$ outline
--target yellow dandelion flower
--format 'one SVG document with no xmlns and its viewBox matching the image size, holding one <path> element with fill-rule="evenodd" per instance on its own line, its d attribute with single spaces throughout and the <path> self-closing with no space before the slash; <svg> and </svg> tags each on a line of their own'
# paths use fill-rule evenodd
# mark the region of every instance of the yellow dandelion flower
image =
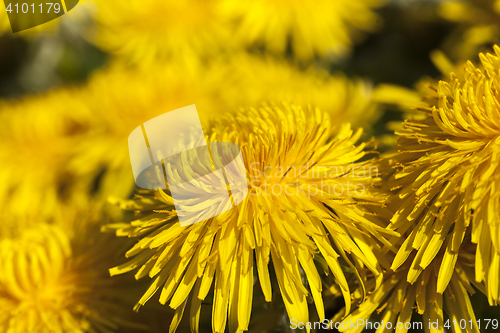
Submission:
<svg viewBox="0 0 500 333">
<path fill-rule="evenodd" d="M 440 16 L 448 20 L 458 24 L 455 30 L 445 42 L 444 49 L 451 55 L 454 60 L 466 60 L 476 56 L 482 48 L 498 42 L 498 37 L 500 33 L 500 0 L 471 0 L 465 1 L 447 0 L 441 3 L 439 9 Z"/>
<path fill-rule="evenodd" d="M 490 304 L 498 304 L 500 297 L 499 281 L 500 271 L 500 231 L 498 218 L 499 204 L 498 185 L 500 143 L 499 139 L 500 119 L 499 91 L 500 87 L 500 48 L 495 45 L 495 54 L 480 54 L 482 65 L 477 67 L 470 62 L 466 64 L 464 79 L 459 79 L 452 73 L 447 81 L 440 81 L 437 90 L 438 99 L 428 107 L 418 109 L 425 115 L 422 120 L 405 121 L 403 130 L 399 132 L 398 154 L 394 157 L 398 169 L 395 175 L 399 198 L 402 203 L 392 219 L 391 228 L 402 233 L 411 231 L 395 258 L 391 268 L 396 269 L 408 261 L 413 262 L 407 274 L 407 281 L 413 284 L 434 259 L 439 251 L 444 248 L 436 289 L 440 294 L 445 290 L 458 257 L 458 248 L 469 236 L 473 243 L 478 244 L 475 265 L 475 277 L 478 282 L 484 281 Z M 416 257 L 409 255 L 416 251 Z"/>
<path fill-rule="evenodd" d="M 151 63 L 156 59 L 168 60 L 173 59 L 179 61 L 218 53 L 222 49 L 231 41 L 229 26 L 224 23 L 215 5 L 215 0 L 144 1 L 138 0 L 129 1 L 125 4 L 116 0 L 95 0 L 99 8 L 98 21 L 98 29 L 95 39 L 96 44 L 115 55 L 122 56 L 133 63 L 142 65 Z"/>
<path fill-rule="evenodd" d="M 363 34 L 360 32 L 373 32 L 379 25 L 379 18 L 371 9 L 380 5 L 383 1 L 373 0 L 358 0 L 354 1 L 344 0 L 322 0 L 310 2 L 293 0 L 285 2 L 278 0 L 271 1 L 255 0 L 238 1 L 234 0 L 223 0 L 220 5 L 223 11 L 237 22 L 236 38 L 245 45 L 262 45 L 272 52 L 282 54 L 290 47 L 298 60 L 305 61 L 311 60 L 316 56 L 331 56 L 336 58 L 349 52 L 354 42 L 358 41 Z"/>
<path fill-rule="evenodd" d="M 384 193 L 373 187 L 381 181 L 371 160 L 359 162 L 366 154 L 367 143 L 356 144 L 363 131 L 352 131 L 349 125 L 344 125 L 333 135 L 330 117 L 317 109 L 303 109 L 297 106 L 286 104 L 282 106 L 263 106 L 256 109 L 244 109 L 213 122 L 207 138 L 209 142 L 233 142 L 241 146 L 250 192 L 237 207 L 210 219 L 182 228 L 177 218 L 172 197 L 165 190 L 140 190 L 133 200 L 118 201 L 123 209 L 138 212 L 131 222 L 108 226 L 108 230 L 116 230 L 116 235 L 138 238 L 137 244 L 126 253 L 130 261 L 111 270 L 112 275 L 125 273 L 137 269 L 136 279 L 148 276 L 154 280 L 137 305 L 137 310 L 159 291 L 159 303 L 166 304 L 177 311 L 169 331 L 175 331 L 185 310 L 189 310 L 189 316 L 192 329 L 197 332 L 201 306 L 213 287 L 212 328 L 213 332 L 224 332 L 227 323 L 231 332 L 248 330 L 254 292 L 254 276 L 258 276 L 262 292 L 268 302 L 272 299 L 272 276 L 276 276 L 278 286 L 289 317 L 306 322 L 309 318 L 307 299 L 314 300 L 319 318 L 325 317 L 322 295 L 322 280 L 314 263 L 324 258 L 348 305 L 347 312 L 351 303 L 350 288 L 341 264 L 349 267 L 361 284 L 369 271 L 380 278 L 379 254 L 381 244 L 376 239 L 386 242 L 383 234 L 396 235 L 384 229 L 384 221 L 377 216 L 383 211 Z M 200 170 L 196 165 L 185 172 Z M 210 203 L 200 203 L 211 209 Z"/>
<path fill-rule="evenodd" d="M 69 88 L 50 92 L 45 95 L 26 97 L 18 101 L 12 100 L 0 102 L 0 158 L 2 162 L 0 169 L 0 180 L 2 184 L 0 191 L 0 201 L 5 209 L 7 205 L 9 210 L 15 213 L 23 214 L 27 211 L 36 211 L 41 215 L 49 214 L 56 208 L 60 200 L 68 201 L 76 188 L 74 174 L 69 171 L 67 165 L 71 159 L 72 149 L 80 136 L 85 130 L 85 113 L 76 101 L 78 94 L 76 89 Z"/>
<path fill-rule="evenodd" d="M 99 232 L 99 226 L 95 223 L 90 223 L 83 218 L 54 224 L 26 221 L 22 218 L 2 218 L 2 224 L 11 224 L 18 233 L 2 235 L 0 242 L 0 306 L 2 310 L 0 314 L 0 331 L 5 332 L 112 332 L 125 325 L 143 327 L 130 321 L 130 301 L 137 287 L 129 285 L 126 279 L 117 279 L 109 277 L 108 266 L 124 254 L 118 250 L 123 244 Z M 32 226 L 20 229 L 13 226 L 19 222 Z"/>
<path fill-rule="evenodd" d="M 342 332 L 357 333 L 364 329 L 369 330 L 376 329 L 377 332 L 394 331 L 404 333 L 408 331 L 445 332 L 451 328 L 454 332 L 461 332 L 460 325 L 467 332 L 474 332 L 479 333 L 479 328 L 469 296 L 475 294 L 474 286 L 484 291 L 484 286 L 474 283 L 474 260 L 475 244 L 469 243 L 459 248 L 455 266 L 447 273 L 450 277 L 450 282 L 443 291 L 437 292 L 437 288 L 440 272 L 440 263 L 444 256 L 443 250 L 412 284 L 406 281 L 405 275 L 410 267 L 405 265 L 392 272 L 385 273 L 381 287 L 376 290 L 351 314 L 341 322 L 333 320 Z M 423 317 L 423 321 L 413 320 L 414 310 Z M 451 241 L 452 235 L 449 235 L 447 240 Z"/>
</svg>

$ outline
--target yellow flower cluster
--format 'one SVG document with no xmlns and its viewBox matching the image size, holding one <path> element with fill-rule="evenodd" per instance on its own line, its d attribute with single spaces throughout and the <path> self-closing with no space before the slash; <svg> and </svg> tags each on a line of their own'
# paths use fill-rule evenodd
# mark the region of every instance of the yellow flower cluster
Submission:
<svg viewBox="0 0 500 333">
<path fill-rule="evenodd" d="M 183 61 L 187 58 L 212 56 L 220 52 L 230 52 L 235 49 L 243 49 L 249 47 L 262 46 L 271 52 L 282 55 L 286 52 L 288 48 L 292 48 L 297 59 L 307 62 L 316 56 L 323 57 L 327 56 L 336 58 L 349 52 L 354 42 L 361 38 L 361 32 L 374 31 L 380 24 L 377 16 L 371 9 L 382 4 L 379 0 L 326 0 L 311 2 L 274 0 L 268 1 L 198 0 L 155 1 L 146 2 L 138 0 L 129 1 L 127 6 L 121 6 L 121 1 L 111 0 L 95 0 L 99 7 L 98 21 L 104 28 L 100 29 L 96 36 L 97 45 L 136 64 L 149 64 L 154 59 L 174 59 Z"/>
<path fill-rule="evenodd" d="M 251 56 L 240 56 L 238 61 L 226 64 L 217 63 L 209 67 L 175 65 L 160 68 L 153 73 L 118 63 L 92 77 L 87 86 L 59 89 L 44 95 L 27 98 L 18 102 L 4 102 L 0 106 L 3 130 L 0 134 L 5 143 L 0 152 L 5 162 L 0 172 L 4 185 L 0 191 L 0 197 L 6 202 L 9 195 L 18 192 L 9 199 L 9 206 L 20 212 L 28 208 L 52 211 L 59 200 L 82 190 L 90 191 L 97 176 L 107 170 L 99 179 L 99 194 L 104 197 L 109 195 L 126 196 L 133 188 L 133 179 L 129 162 L 127 139 L 131 131 L 140 124 L 159 115 L 186 105 L 196 104 L 205 127 L 211 115 L 271 100 L 317 105 L 333 117 L 344 122 L 352 122 L 355 126 L 371 124 L 379 115 L 378 107 L 372 100 L 372 90 L 369 83 L 361 80 L 351 81 L 343 75 L 331 76 L 315 71 L 303 72 L 289 63 L 262 59 Z M 44 197 L 29 195 L 35 190 L 45 190 Z M 67 184 L 78 190 L 69 191 Z M 30 160 L 36 165 L 22 162 Z"/>
<path fill-rule="evenodd" d="M 6 101 L 0 104 L 4 143 L 0 148 L 4 161 L 0 172 L 4 185 L 1 195 L 5 209 L 22 219 L 28 212 L 51 219 L 60 206 L 75 207 L 81 199 L 103 201 L 109 196 L 128 197 L 134 185 L 129 159 L 127 139 L 131 131 L 143 122 L 177 108 L 196 103 L 205 130 L 214 140 L 248 142 L 246 162 L 274 163 L 276 167 L 311 165 L 314 171 L 329 175 L 335 168 L 339 178 L 336 182 L 326 178 L 325 186 L 346 191 L 341 197 L 326 192 L 309 203 L 309 194 L 297 197 L 302 212 L 294 213 L 295 202 L 282 202 L 279 195 L 270 202 L 265 194 L 246 204 L 244 215 L 257 216 L 263 204 L 267 207 L 257 230 L 250 220 L 244 228 L 238 223 L 240 210 L 183 231 L 176 221 L 172 199 L 155 192 L 139 194 L 139 203 L 121 205 L 156 220 L 156 211 L 169 211 L 164 227 L 167 242 L 172 236 L 172 245 L 161 242 L 151 249 L 142 245 L 151 228 L 149 219 L 144 225 L 131 222 L 140 232 L 129 235 L 141 239 L 130 256 L 136 253 L 144 266 L 127 263 L 110 273 L 115 274 L 139 268 L 138 276 L 158 278 L 138 302 L 143 305 L 156 291 L 156 287 L 171 288 L 159 300 L 177 310 L 171 329 L 179 325 L 186 302 L 202 304 L 196 296 L 208 297 L 211 286 L 223 283 L 215 297 L 213 323 L 214 330 L 222 331 L 229 317 L 229 328 L 247 328 L 250 321 L 253 273 L 260 276 L 265 300 L 273 300 L 271 285 L 281 291 L 290 317 L 309 319 L 307 301 L 312 293 L 320 317 L 325 316 L 322 294 L 324 272 L 333 272 L 336 296 L 341 294 L 351 305 L 351 292 L 355 286 L 364 285 L 367 268 L 381 278 L 381 269 L 377 260 L 386 236 L 394 233 L 384 229 L 388 220 L 377 217 L 388 213 L 383 203 L 386 194 L 376 189 L 380 182 L 378 173 L 354 176 L 350 169 L 370 169 L 369 163 L 363 160 L 365 144 L 354 146 L 364 132 L 351 130 L 349 125 L 331 126 L 332 120 L 366 125 L 378 118 L 379 108 L 372 100 L 372 89 L 368 81 L 349 79 L 341 73 L 332 76 L 321 70 L 302 70 L 286 61 L 238 53 L 230 62 L 214 61 L 209 65 L 172 63 L 167 67 L 158 62 L 154 71 L 117 62 L 93 75 L 85 86 L 57 89 L 45 94 L 16 101 Z M 179 266 L 181 249 L 170 247 L 189 240 L 181 254 L 190 260 L 192 241 L 205 243 L 206 229 L 214 235 L 203 249 L 207 256 Z M 218 261 L 219 251 L 236 246 L 245 250 L 246 259 L 236 270 L 243 270 L 242 265 L 252 265 L 254 252 L 261 257 L 252 272 L 238 273 L 232 268 L 238 253 L 231 252 Z M 288 183 L 302 186 L 318 186 L 321 182 L 313 177 L 296 175 L 297 179 L 285 179 Z M 94 323 L 90 311 L 80 315 L 86 321 L 70 324 L 86 332 Z M 267 157 L 254 154 L 278 141 L 282 141 L 282 149 Z M 285 106 L 264 107 L 253 111 L 249 106 L 272 100 L 283 102 Z M 302 228 L 307 234 L 296 233 L 293 223 L 298 217 L 308 218 Z M 233 296 L 231 303 L 227 297 L 235 283 L 241 284 L 242 296 Z M 238 311 L 232 310 L 241 297 L 247 298 L 247 305 Z M 383 241 L 374 249 L 365 238 L 369 236 Z M 290 117 L 288 128 L 279 130 L 275 125 Z M 115 330 L 122 321 L 106 324 L 107 329 Z M 192 328 L 197 327 L 199 314 L 192 314 Z M 307 283 L 299 276 L 307 263 Z M 7 328 L 18 327 L 8 314 Z M 121 261 L 107 258 L 106 264 L 111 267 Z M 286 152 L 289 160 L 280 162 L 275 159 Z M 119 235 L 126 235 L 128 228 L 120 224 Z M 284 230 L 276 218 L 291 224 Z M 196 276 L 182 280 L 183 276 L 194 271 Z M 38 274 L 28 267 L 23 275 Z M 339 235 L 333 241 L 327 235 L 333 232 Z M 35 226 L 27 225 L 26 229 L 36 233 Z M 233 237 L 237 234 L 246 235 L 241 241 Z M 169 234 L 174 225 L 180 233 Z M 167 280 L 174 268 L 178 274 Z M 150 205 L 159 199 L 162 206 Z M 56 294 L 51 293 L 46 297 L 57 298 Z M 324 265 L 319 272 L 315 265 Z M 209 271 L 203 280 L 200 274 Z M 103 292 L 88 286 L 95 293 Z M 25 297 L 37 297 L 33 292 Z M 90 237 L 100 239 L 94 232 Z M 312 226 L 317 231 L 306 231 Z M 117 287 L 113 292 L 122 293 Z M 20 242 L 12 247 L 21 247 Z"/>
<path fill-rule="evenodd" d="M 479 55 L 480 62 L 454 66 L 437 51 L 431 55 L 447 77 L 440 81 L 420 82 L 416 92 L 389 84 L 374 86 L 369 79 L 350 77 L 336 68 L 365 34 L 381 26 L 375 9 L 384 3 L 378 0 L 261 1 L 209 0 L 139 1 L 94 0 L 82 2 L 82 11 L 71 11 L 64 20 L 74 23 L 97 8 L 93 27 L 79 31 L 89 43 L 107 53 L 109 62 L 80 85 L 56 87 L 40 94 L 0 100 L 0 332 L 127 332 L 134 329 L 154 331 L 154 323 L 141 313 L 160 312 L 164 319 L 156 326 L 158 332 L 263 332 L 254 316 L 273 315 L 265 331 L 294 322 L 328 321 L 340 331 L 361 332 L 367 327 L 350 323 L 381 321 L 392 324 L 398 333 L 410 330 L 405 326 L 421 314 L 426 332 L 445 332 L 445 320 L 467 321 L 467 329 L 453 332 L 479 332 L 481 324 L 469 295 L 483 293 L 492 307 L 500 303 L 500 47 Z M 165 189 L 143 189 L 135 185 L 127 142 L 131 132 L 153 118 L 195 103 L 210 153 L 181 154 L 185 168 L 176 169 L 164 159 L 155 172 L 178 179 L 194 179 L 209 198 L 177 197 L 168 183 Z M 456 45 L 454 57 L 460 59 L 499 37 L 499 1 L 471 1 L 466 2 L 444 1 L 439 7 L 444 18 L 465 23 L 467 39 Z M 230 191 L 227 200 L 216 199 L 229 170 L 214 184 L 201 181 L 229 152 L 215 148 L 222 142 L 239 145 L 246 196 Z M 384 154 L 377 148 L 377 123 L 386 104 L 396 104 L 406 111 L 394 134 L 386 135 Z M 223 213 L 188 226 L 180 224 L 181 207 L 200 216 L 218 211 Z M 62 18 L 25 33 L 32 35 L 66 24 Z M 0 31 L 9 36 L 7 16 L 0 16 Z M 145 139 L 151 157 L 156 153 Z M 392 330 L 386 326 L 376 332 Z"/>
</svg>

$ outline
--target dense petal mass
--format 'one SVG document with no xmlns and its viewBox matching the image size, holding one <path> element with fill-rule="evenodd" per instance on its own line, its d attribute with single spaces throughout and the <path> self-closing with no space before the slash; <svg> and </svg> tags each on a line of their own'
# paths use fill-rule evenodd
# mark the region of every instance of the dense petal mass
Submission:
<svg viewBox="0 0 500 333">
<path fill-rule="evenodd" d="M 477 67 L 470 62 L 466 65 L 463 79 L 458 78 L 452 73 L 449 80 L 439 82 L 437 90 L 438 99 L 436 103 L 419 110 L 424 114 L 423 120 L 406 121 L 404 130 L 399 132 L 399 152 L 395 159 L 397 169 L 394 186 L 398 189 L 398 196 L 402 203 L 392 219 L 391 228 L 403 234 L 409 231 L 409 236 L 396 255 L 392 268 L 397 269 L 407 261 L 413 261 L 406 279 L 412 284 L 434 259 L 441 249 L 445 249 L 436 290 L 441 293 L 445 290 L 450 280 L 449 271 L 453 270 L 460 245 L 470 240 L 478 245 L 475 266 L 475 280 L 485 283 L 490 304 L 498 304 L 500 297 L 499 283 L 500 233 L 498 216 L 499 208 L 499 197 L 497 191 L 499 185 L 500 123 L 500 48 L 495 46 L 495 54 L 480 54 L 481 66 Z M 416 250 L 418 255 L 409 257 Z"/>
<path fill-rule="evenodd" d="M 105 332 L 116 331 L 119 326 L 128 325 L 145 328 L 141 325 L 133 324 L 130 318 L 130 300 L 136 287 L 129 284 L 125 278 L 115 279 L 108 276 L 107 268 L 111 262 L 124 252 L 119 251 L 121 244 L 115 240 L 99 233 L 99 225 L 81 220 L 77 222 L 65 221 L 61 223 L 51 224 L 25 221 L 21 218 L 13 219 L 2 219 L 2 224 L 9 223 L 16 232 L 3 233 L 0 242 L 0 305 L 2 310 L 0 314 L 0 331 L 5 332 L 82 332 Z M 24 227 L 16 228 L 16 223 L 21 223 Z"/>
<path fill-rule="evenodd" d="M 210 219 L 182 228 L 176 217 L 174 202 L 166 190 L 139 190 L 133 200 L 119 200 L 119 205 L 126 210 L 137 211 L 132 222 L 107 226 L 107 230 L 115 230 L 117 235 L 139 238 L 137 244 L 126 253 L 130 261 L 111 270 L 111 274 L 119 274 L 135 270 L 138 279 L 149 275 L 153 282 L 136 307 L 144 305 L 156 292 L 160 293 L 160 302 L 174 308 L 178 314 L 171 325 L 171 331 L 175 330 L 188 303 L 192 327 L 196 331 L 202 302 L 213 290 L 212 317 L 213 332 L 223 332 L 227 324 L 231 332 L 248 330 L 254 292 L 254 276 L 258 278 L 264 298 L 270 302 L 273 296 L 272 286 L 275 277 L 289 317 L 304 322 L 309 318 L 307 300 L 312 297 L 319 317 L 323 320 L 325 313 L 322 297 L 322 280 L 315 263 L 323 257 L 347 303 L 351 304 L 350 287 L 343 266 L 349 266 L 361 285 L 368 270 L 375 276 L 380 276 L 380 266 L 377 259 L 383 246 L 372 237 L 387 243 L 383 237 L 397 234 L 384 229 L 385 223 L 378 216 L 384 213 L 384 202 L 386 195 L 375 187 L 380 181 L 376 165 L 370 160 L 359 162 L 366 154 L 367 143 L 356 144 L 363 133 L 344 124 L 334 136 L 329 117 L 317 109 L 302 109 L 296 105 L 264 106 L 255 109 L 244 109 L 216 120 L 210 127 L 209 142 L 233 142 L 240 146 L 245 163 L 248 185 L 248 196 L 235 208 Z M 196 202 L 192 209 L 211 209 L 211 202 Z M 191 165 L 185 173 L 200 170 L 199 166 Z"/>
</svg>

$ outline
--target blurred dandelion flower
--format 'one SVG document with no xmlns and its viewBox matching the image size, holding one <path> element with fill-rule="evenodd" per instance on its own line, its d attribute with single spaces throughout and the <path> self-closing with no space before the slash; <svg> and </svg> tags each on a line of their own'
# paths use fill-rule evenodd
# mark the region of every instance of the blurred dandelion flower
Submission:
<svg viewBox="0 0 500 333">
<path fill-rule="evenodd" d="M 499 204 L 499 165 L 500 143 L 498 134 L 500 127 L 500 104 L 499 100 L 500 80 L 500 48 L 495 45 L 495 54 L 480 54 L 482 65 L 476 68 L 470 61 L 466 65 L 464 79 L 459 79 L 452 73 L 449 80 L 439 82 L 437 91 L 438 99 L 436 103 L 419 110 L 425 114 L 423 120 L 405 121 L 404 130 L 399 132 L 399 152 L 395 158 L 397 168 L 395 186 L 399 191 L 398 195 L 402 203 L 392 219 L 390 228 L 402 233 L 411 232 L 399 250 L 392 265 L 392 269 L 397 269 L 407 261 L 412 261 L 406 280 L 413 284 L 431 263 L 442 248 L 444 248 L 437 283 L 437 293 L 443 293 L 449 283 L 458 255 L 460 244 L 469 241 L 478 244 L 475 265 L 475 277 L 478 282 L 484 281 L 490 304 L 498 304 L 500 297 L 499 283 L 500 269 L 500 231 L 498 218 Z M 409 255 L 416 250 L 416 256 Z"/>
<path fill-rule="evenodd" d="M 383 1 L 373 0 L 338 0 L 334 1 L 324 0 L 310 2 L 304 1 L 287 1 L 275 0 L 271 1 L 257 0 L 247 0 L 243 1 L 231 0 L 222 0 L 221 5 L 222 11 L 237 22 L 237 33 L 236 38 L 245 45 L 263 45 L 271 52 L 283 54 L 290 46 L 295 57 L 302 61 L 310 61 L 316 56 L 322 57 L 329 56 L 337 58 L 349 52 L 354 42 L 358 41 L 363 36 L 362 32 L 374 32 L 380 24 L 378 16 L 372 11 L 373 8 L 381 5 Z"/>
<path fill-rule="evenodd" d="M 500 33 L 500 0 L 470 0 L 466 1 L 446 0 L 440 4 L 439 11 L 440 16 L 452 22 L 458 23 L 454 31 L 445 42 L 444 49 L 454 60 L 466 60 L 476 56 L 483 47 L 491 45 L 491 43 L 498 42 L 498 37 Z"/>
<path fill-rule="evenodd" d="M 99 232 L 99 225 L 85 221 L 80 223 L 65 221 L 57 224 L 35 223 L 24 223 L 32 226 L 22 229 L 19 234 L 4 235 L 0 241 L 0 306 L 2 310 L 0 314 L 0 331 L 5 332 L 107 332 L 116 331 L 119 326 L 125 325 L 143 327 L 129 321 L 130 298 L 133 294 L 131 286 L 124 283 L 124 278 L 116 279 L 109 277 L 108 268 L 111 263 L 124 253 L 119 251 L 122 244 Z M 18 219 L 7 221 L 3 219 L 2 223 L 16 224 Z"/>
<path fill-rule="evenodd" d="M 231 83 L 224 88 L 226 103 L 230 109 L 234 110 L 243 105 L 248 106 L 258 105 L 263 102 L 268 102 L 272 100 L 303 105 L 310 104 L 331 115 L 338 123 L 349 122 L 355 127 L 361 127 L 368 129 L 377 121 L 381 114 L 380 109 L 373 99 L 373 88 L 370 81 L 359 79 L 350 80 L 342 73 L 330 74 L 326 71 L 312 68 L 305 70 L 284 60 L 276 59 L 272 57 L 262 57 L 246 54 L 241 54 L 231 57 L 227 78 Z"/>
<path fill-rule="evenodd" d="M 377 216 L 383 210 L 385 194 L 373 187 L 381 181 L 372 168 L 372 161 L 359 162 L 366 154 L 367 143 L 355 145 L 362 135 L 361 129 L 353 133 L 349 125 L 342 126 L 334 137 L 329 116 L 316 109 L 304 110 L 297 106 L 284 104 L 283 106 L 263 106 L 256 109 L 245 109 L 214 121 L 207 138 L 209 142 L 233 142 L 241 146 L 249 185 L 249 195 L 235 208 L 211 219 L 182 228 L 177 219 L 173 201 L 168 192 L 161 190 L 139 190 L 134 199 L 118 201 L 122 208 L 137 213 L 132 222 L 108 225 L 106 229 L 116 231 L 116 235 L 139 238 L 138 243 L 126 253 L 130 261 L 111 270 L 112 275 L 138 270 L 135 275 L 137 279 L 147 276 L 154 279 L 150 287 L 137 304 L 136 309 L 143 305 L 156 293 L 161 291 L 159 300 L 177 311 L 169 331 L 175 331 L 187 307 L 192 329 L 197 333 L 201 307 L 213 285 L 212 328 L 214 332 L 224 332 L 227 322 L 231 332 L 248 330 L 254 292 L 254 274 L 258 276 L 263 294 L 268 302 L 272 300 L 270 262 L 289 317 L 306 322 L 309 316 L 307 300 L 314 300 L 319 318 L 325 317 L 322 295 L 322 280 L 314 262 L 323 260 L 332 272 L 349 308 L 351 303 L 350 288 L 340 263 L 349 267 L 362 285 L 367 271 L 381 278 L 378 256 L 385 234 L 396 235 L 385 229 L 384 221 Z M 193 166 L 188 172 L 196 171 L 199 167 Z"/>
<path fill-rule="evenodd" d="M 378 289 L 368 296 L 365 302 L 344 320 L 344 327 L 350 327 L 348 323 L 353 322 L 365 324 L 355 325 L 356 329 L 341 329 L 342 332 L 356 333 L 361 331 L 365 328 L 369 329 L 368 320 L 376 320 L 377 324 L 384 323 L 377 331 L 378 332 L 394 330 L 399 333 L 405 333 L 411 328 L 416 331 L 437 332 L 445 332 L 444 326 L 446 323 L 444 315 L 448 315 L 448 327 L 455 328 L 454 320 L 458 323 L 464 319 L 467 324 L 467 332 L 479 332 L 476 319 L 469 295 L 476 294 L 473 285 L 483 291 L 485 287 L 474 282 L 474 260 L 475 244 L 468 243 L 459 249 L 456 264 L 448 273 L 450 277 L 450 282 L 443 291 L 436 292 L 440 267 L 440 263 L 443 258 L 443 249 L 412 285 L 406 280 L 405 276 L 410 266 L 406 264 L 394 272 L 384 273 L 384 281 Z M 418 314 L 423 315 L 423 322 L 411 320 L 415 308 Z M 430 323 L 437 323 L 434 327 L 429 327 Z M 454 333 L 460 331 L 453 328 Z M 447 238 L 453 238 L 450 234 Z"/>
<path fill-rule="evenodd" d="M 96 44 L 112 54 L 122 57 L 135 64 L 148 66 L 156 60 L 174 60 L 188 62 L 200 57 L 216 54 L 226 47 L 231 40 L 229 27 L 221 18 L 215 5 L 217 0 L 206 0 L 144 1 L 138 0 L 128 1 L 125 5 L 122 1 L 112 0 L 95 0 L 99 8 L 97 33 L 95 37 Z"/>
<path fill-rule="evenodd" d="M 76 89 L 68 88 L 51 92 L 45 95 L 25 97 L 22 101 L 4 101 L 0 102 L 0 157 L 2 164 L 0 171 L 0 180 L 2 184 L 0 191 L 0 202 L 12 212 L 22 214 L 28 211 L 37 211 L 40 215 L 50 214 L 60 202 L 68 201 L 78 186 L 73 174 L 67 169 L 67 164 L 71 157 L 74 145 L 85 130 L 85 112 L 78 101 L 78 93 Z M 71 113 L 66 111 L 71 108 Z"/>
<path fill-rule="evenodd" d="M 90 79 L 87 85 L 81 88 L 81 96 L 78 101 L 82 104 L 91 116 L 85 138 L 77 143 L 74 148 L 76 155 L 67 167 L 80 177 L 98 179 L 99 195 L 106 197 L 110 195 L 127 196 L 131 194 L 134 184 L 134 180 L 130 164 L 127 140 L 130 132 L 140 124 L 161 114 L 187 105 L 196 104 L 204 124 L 208 116 L 214 109 L 219 97 L 223 73 L 207 68 L 202 71 L 201 67 L 187 67 L 179 64 L 168 66 L 158 64 L 155 70 L 138 68 L 130 68 L 122 63 L 114 63 L 110 68 L 97 72 Z"/>
</svg>

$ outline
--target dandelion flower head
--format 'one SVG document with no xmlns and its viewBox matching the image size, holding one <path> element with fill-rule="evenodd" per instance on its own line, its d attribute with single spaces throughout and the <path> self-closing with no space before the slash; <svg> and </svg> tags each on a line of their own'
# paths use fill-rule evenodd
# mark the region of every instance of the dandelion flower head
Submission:
<svg viewBox="0 0 500 333">
<path fill-rule="evenodd" d="M 325 313 L 322 296 L 322 278 L 314 262 L 326 260 L 326 269 L 331 271 L 348 306 L 347 313 L 351 304 L 350 285 L 340 263 L 351 267 L 354 273 L 347 274 L 362 283 L 367 271 L 381 277 L 377 256 L 382 246 L 378 239 L 386 242 L 384 236 L 396 234 L 386 230 L 378 211 L 384 209 L 385 194 L 374 187 L 381 181 L 377 175 L 368 175 L 372 160 L 360 161 L 367 153 L 368 143 L 356 144 L 362 135 L 362 130 L 352 131 L 349 125 L 340 126 L 335 136 L 328 115 L 316 109 L 284 104 L 279 106 L 266 104 L 258 108 L 244 109 L 213 121 L 207 138 L 209 142 L 233 142 L 241 147 L 249 186 L 246 198 L 235 208 L 210 219 L 182 228 L 177 220 L 173 199 L 166 190 L 139 190 L 134 199 L 118 201 L 123 209 L 137 212 L 132 222 L 107 226 L 108 230 L 115 230 L 117 235 L 138 238 L 136 245 L 126 253 L 130 261 L 111 270 L 112 274 L 119 274 L 135 270 L 137 279 L 148 276 L 153 279 L 151 286 L 138 303 L 137 308 L 145 304 L 156 292 L 160 293 L 159 303 L 167 304 L 177 312 L 171 325 L 171 331 L 176 329 L 185 310 L 188 311 L 192 329 L 197 332 L 201 306 L 213 286 L 212 326 L 213 332 L 223 332 L 227 322 L 230 331 L 248 331 L 254 293 L 254 277 L 258 278 L 261 290 L 267 302 L 273 300 L 272 283 L 275 278 L 289 317 L 304 322 L 309 321 L 308 298 L 314 301 L 319 318 L 324 319 Z M 209 202 L 196 202 L 196 208 L 212 209 Z M 200 167 L 192 167 L 188 172 L 196 172 Z M 186 307 L 189 298 L 191 306 Z"/>
<path fill-rule="evenodd" d="M 413 261 L 406 279 L 412 284 L 434 259 L 441 249 L 445 249 L 441 263 L 437 285 L 437 292 L 442 293 L 448 284 L 457 259 L 460 245 L 471 241 L 478 245 L 475 260 L 475 280 L 485 283 L 490 304 L 498 304 L 500 297 L 499 283 L 500 269 L 500 233 L 498 217 L 499 205 L 499 196 L 496 190 L 499 185 L 500 123 L 500 47 L 494 46 L 495 53 L 480 54 L 481 66 L 476 66 L 470 62 L 466 64 L 464 79 L 460 79 L 452 73 L 448 80 L 439 82 L 437 90 L 438 99 L 427 107 L 418 109 L 424 114 L 423 120 L 404 121 L 404 130 L 399 132 L 398 153 L 395 158 L 397 168 L 395 186 L 402 203 L 392 219 L 391 228 L 402 233 L 410 232 L 391 266 L 395 270 L 406 261 Z M 415 257 L 409 255 L 416 251 Z"/>
<path fill-rule="evenodd" d="M 27 97 L 22 100 L 5 100 L 0 103 L 0 135 L 2 142 L 0 146 L 0 157 L 2 161 L 2 167 L 0 171 L 0 178 L 2 185 L 0 192 L 0 200 L 8 206 L 10 211 L 21 214 L 31 210 L 43 215 L 49 214 L 55 209 L 59 202 L 70 198 L 77 186 L 69 186 L 75 175 L 67 168 L 75 144 L 80 136 L 85 131 L 86 113 L 77 101 L 78 91 L 72 87 L 53 91 L 45 95 Z M 44 193 L 36 196 L 35 193 Z M 66 112 L 71 108 L 72 112 Z"/>
<path fill-rule="evenodd" d="M 322 0 L 311 2 L 294 0 L 290 1 L 274 0 L 270 1 L 258 0 L 247 0 L 243 1 L 229 0 L 223 0 L 220 5 L 224 13 L 237 22 L 237 37 L 243 45 L 256 45 L 263 46 L 273 53 L 282 54 L 290 47 L 297 59 L 306 62 L 312 60 L 316 56 L 322 57 L 329 56 L 336 58 L 349 52 L 353 44 L 363 36 L 362 32 L 373 32 L 379 25 L 378 16 L 373 12 L 373 8 L 381 5 L 381 1 L 375 0 L 338 0 L 334 1 Z"/>
</svg>

